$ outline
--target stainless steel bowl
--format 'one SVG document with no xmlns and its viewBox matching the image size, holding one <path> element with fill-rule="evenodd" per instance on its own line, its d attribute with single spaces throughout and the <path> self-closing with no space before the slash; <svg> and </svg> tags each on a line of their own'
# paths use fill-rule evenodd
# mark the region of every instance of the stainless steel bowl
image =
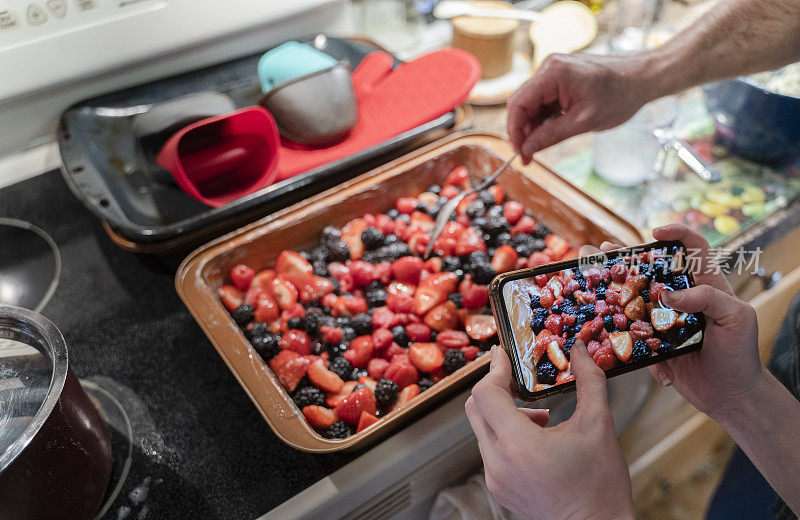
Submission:
<svg viewBox="0 0 800 520">
<path fill-rule="evenodd" d="M 260 102 L 274 117 L 282 136 L 296 143 L 309 146 L 320 147 L 331 145 L 345 138 L 356 123 L 357 115 L 357 104 L 350 74 L 350 64 L 344 60 L 334 66 L 278 84 L 261 98 Z"/>
</svg>

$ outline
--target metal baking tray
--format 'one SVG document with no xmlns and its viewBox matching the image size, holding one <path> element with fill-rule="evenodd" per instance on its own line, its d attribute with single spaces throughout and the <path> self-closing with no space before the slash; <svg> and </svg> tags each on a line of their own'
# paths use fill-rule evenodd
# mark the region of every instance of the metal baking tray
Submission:
<svg viewBox="0 0 800 520">
<path fill-rule="evenodd" d="M 210 208 L 183 193 L 168 173 L 155 163 L 153 144 L 139 142 L 133 127 L 134 116 L 147 110 L 150 105 L 198 92 L 215 91 L 228 95 L 237 107 L 256 105 L 262 94 L 255 71 L 261 52 L 250 56 L 83 101 L 68 109 L 62 116 L 58 137 L 64 179 L 75 196 L 103 222 L 117 244 L 132 250 L 143 249 L 151 253 L 176 248 L 174 241 L 189 245 L 201 243 L 196 237 L 206 240 L 243 224 L 236 218 L 244 216 L 246 222 L 285 207 L 335 185 L 364 171 L 357 168 L 362 163 L 406 146 L 430 132 L 453 127 L 456 122 L 456 110 L 359 153 L 284 180 L 220 208 Z M 347 60 L 355 68 L 366 55 L 382 48 L 366 39 L 318 36 L 299 39 L 314 45 L 339 60 Z"/>
<path fill-rule="evenodd" d="M 454 166 L 463 164 L 477 174 L 489 174 L 514 152 L 510 143 L 492 134 L 468 133 L 441 140 L 305 201 L 251 224 L 201 247 L 186 258 L 176 274 L 176 290 L 221 356 L 275 433 L 286 443 L 300 450 L 321 453 L 360 448 L 386 435 L 485 372 L 488 356 L 478 358 L 398 409 L 385 416 L 376 426 L 341 440 L 326 439 L 314 431 L 268 367 L 254 350 L 216 297 L 216 290 L 223 284 L 230 269 L 237 263 L 245 263 L 257 269 L 272 267 L 282 249 L 307 250 L 315 245 L 323 226 L 340 225 L 363 214 L 388 211 L 397 197 L 420 194 L 431 183 L 440 183 Z M 627 245 L 642 243 L 643 236 L 632 224 L 592 200 L 551 171 L 535 162 L 525 168 L 518 160 L 497 179 L 508 197 L 526 205 L 541 222 L 576 246 L 587 244 L 598 246 L 605 240 Z"/>
</svg>

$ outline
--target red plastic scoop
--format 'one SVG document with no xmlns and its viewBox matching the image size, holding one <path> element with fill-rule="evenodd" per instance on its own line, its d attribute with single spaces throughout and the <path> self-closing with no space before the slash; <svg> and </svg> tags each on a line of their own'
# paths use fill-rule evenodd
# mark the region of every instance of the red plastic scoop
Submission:
<svg viewBox="0 0 800 520">
<path fill-rule="evenodd" d="M 219 207 L 270 185 L 276 178 L 279 143 L 278 129 L 271 114 L 262 107 L 253 106 L 225 114 L 200 120 L 180 130 L 168 140 L 156 157 L 158 164 L 170 171 L 180 188 L 194 198 L 212 207 Z"/>
</svg>

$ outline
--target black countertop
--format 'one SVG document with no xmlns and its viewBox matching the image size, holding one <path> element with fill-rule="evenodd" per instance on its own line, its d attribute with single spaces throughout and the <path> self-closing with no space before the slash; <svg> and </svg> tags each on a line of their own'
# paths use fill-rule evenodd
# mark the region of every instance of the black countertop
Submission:
<svg viewBox="0 0 800 520">
<path fill-rule="evenodd" d="M 182 258 L 138 256 L 115 247 L 99 223 L 71 194 L 57 171 L 53 171 L 0 190 L 0 216 L 27 220 L 50 234 L 59 246 L 63 261 L 59 287 L 42 313 L 56 324 L 67 340 L 71 367 L 79 378 L 93 378 L 123 402 L 137 431 L 132 468 L 119 496 L 104 518 L 170 518 L 238 519 L 254 518 L 272 509 L 352 459 L 354 455 L 312 455 L 289 448 L 273 434 L 178 297 L 174 288 L 174 274 Z"/>
</svg>

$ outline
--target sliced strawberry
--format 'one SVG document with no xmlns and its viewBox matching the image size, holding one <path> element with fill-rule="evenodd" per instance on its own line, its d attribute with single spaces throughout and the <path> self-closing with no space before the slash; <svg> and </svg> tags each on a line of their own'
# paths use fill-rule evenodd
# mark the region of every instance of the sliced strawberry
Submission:
<svg viewBox="0 0 800 520">
<path fill-rule="evenodd" d="M 430 340 L 431 332 L 431 328 L 423 323 L 411 323 L 405 327 L 406 332 L 411 342 L 425 342 Z"/>
<path fill-rule="evenodd" d="M 537 222 L 531 217 L 527 215 L 523 215 L 516 224 L 513 225 L 510 231 L 510 235 L 514 236 L 518 234 L 532 234 L 536 232 L 537 228 Z"/>
<path fill-rule="evenodd" d="M 374 394 L 377 383 L 377 381 L 371 377 L 363 375 L 358 378 L 359 384 L 362 384 L 369 388 Z M 383 359 L 379 361 L 384 361 Z"/>
<path fill-rule="evenodd" d="M 403 282 L 396 281 L 392 281 L 387 288 L 387 293 L 390 295 L 402 295 L 413 296 L 416 290 L 416 284 L 412 284 Z"/>
<path fill-rule="evenodd" d="M 294 351 L 302 355 L 311 354 L 310 339 L 308 334 L 301 330 L 291 329 L 282 335 L 279 341 L 279 345 L 282 349 Z"/>
<path fill-rule="evenodd" d="M 310 405 L 304 407 L 302 410 L 303 414 L 308 422 L 314 427 L 320 429 L 327 429 L 331 427 L 336 420 L 337 417 L 334 411 L 325 407 L 317 405 Z"/>
<path fill-rule="evenodd" d="M 473 193 L 466 196 L 457 204 L 456 209 L 456 213 L 459 215 L 466 215 L 467 208 L 471 203 L 477 199 L 478 195 L 477 193 Z"/>
<path fill-rule="evenodd" d="M 306 260 L 298 253 L 292 251 L 284 250 L 279 255 L 277 259 L 275 268 L 277 272 L 285 274 L 299 278 L 303 278 L 312 274 L 313 274 L 313 269 L 310 263 Z"/>
<path fill-rule="evenodd" d="M 308 303 L 314 301 L 318 301 L 327 295 L 332 293 L 334 289 L 333 285 L 330 280 L 316 275 L 312 275 L 301 280 L 299 286 L 296 286 L 299 292 L 299 298 L 301 302 Z"/>
<path fill-rule="evenodd" d="M 394 338 L 392 332 L 387 328 L 378 328 L 373 330 L 372 334 L 372 338 L 373 346 L 374 350 L 379 352 L 384 350 L 390 346 Z"/>
<path fill-rule="evenodd" d="M 405 256 L 391 263 L 392 274 L 397 281 L 403 283 L 416 285 L 419 281 L 421 272 L 423 270 L 424 262 L 421 258 L 412 256 Z"/>
<path fill-rule="evenodd" d="M 391 361 L 384 374 L 385 377 L 393 381 L 401 388 L 405 387 L 416 382 L 419 378 L 419 374 L 417 368 L 404 356 L 398 355 Z"/>
<path fill-rule="evenodd" d="M 280 314 L 280 309 L 277 303 L 271 295 L 266 291 L 260 293 L 256 302 L 254 317 L 255 320 L 261 322 L 270 322 L 279 318 Z"/>
<path fill-rule="evenodd" d="M 488 190 L 494 197 L 496 206 L 502 204 L 505 198 L 505 194 L 503 189 L 501 185 L 496 184 L 489 187 Z"/>
<path fill-rule="evenodd" d="M 560 259 L 570 248 L 568 243 L 564 239 L 557 235 L 551 233 L 545 237 L 545 243 L 547 248 L 551 250 L 553 254 L 553 258 Z"/>
<path fill-rule="evenodd" d="M 447 330 L 438 334 L 436 338 L 436 342 L 443 347 L 444 350 L 451 349 L 459 349 L 468 346 L 470 342 L 468 336 L 465 332 L 453 330 Z"/>
<path fill-rule="evenodd" d="M 243 295 L 241 291 L 232 285 L 224 285 L 218 289 L 218 296 L 225 307 L 230 312 L 232 312 L 238 308 L 243 302 Z"/>
<path fill-rule="evenodd" d="M 350 343 L 347 350 L 344 352 L 343 356 L 351 363 L 354 368 L 365 368 L 369 360 L 372 356 L 374 349 L 371 335 L 363 335 L 353 339 Z"/>
<path fill-rule="evenodd" d="M 372 392 L 367 388 L 362 388 L 349 394 L 336 405 L 335 412 L 338 418 L 352 425 L 357 425 L 362 412 L 366 412 L 369 414 L 374 415 L 377 409 L 376 401 Z"/>
<path fill-rule="evenodd" d="M 408 239 L 408 245 L 410 250 L 414 253 L 421 255 L 424 253 L 431 238 L 429 233 L 422 231 L 414 231 Z"/>
<path fill-rule="evenodd" d="M 485 252 L 487 248 L 480 232 L 475 228 L 470 226 L 465 229 L 456 240 L 455 250 L 455 254 L 459 256 L 464 256 L 477 251 L 481 251 Z"/>
<path fill-rule="evenodd" d="M 442 271 L 442 259 L 439 257 L 433 257 L 424 262 L 423 270 L 429 273 L 437 273 Z"/>
<path fill-rule="evenodd" d="M 393 342 L 382 354 L 382 358 L 391 362 L 398 356 L 406 356 L 406 350 L 398 345 L 398 344 Z"/>
<path fill-rule="evenodd" d="M 545 320 L 545 327 L 552 333 L 556 335 L 560 335 L 563 330 L 563 317 L 560 315 L 550 314 Z"/>
<path fill-rule="evenodd" d="M 469 189 L 470 185 L 468 171 L 465 166 L 457 166 L 448 174 L 443 183 L 443 186 L 455 186 L 464 189 Z"/>
<path fill-rule="evenodd" d="M 531 268 L 536 267 L 550 263 L 552 260 L 545 252 L 538 251 L 531 254 L 528 261 L 528 267 Z"/>
<path fill-rule="evenodd" d="M 436 343 L 414 343 L 409 348 L 409 359 L 414 366 L 421 371 L 427 373 L 432 373 L 437 371 L 442 366 L 444 359 L 442 352 Z"/>
<path fill-rule="evenodd" d="M 376 380 L 382 379 L 386 370 L 389 365 L 389 361 L 379 358 L 373 358 L 368 361 L 367 368 L 368 375 L 372 378 Z"/>
<path fill-rule="evenodd" d="M 624 309 L 624 313 L 629 320 L 634 321 L 638 321 L 643 319 L 646 315 L 646 308 L 644 300 L 641 296 L 637 296 L 637 297 L 633 299 L 626 305 Z"/>
<path fill-rule="evenodd" d="M 413 231 L 422 231 L 429 233 L 432 231 L 435 225 L 435 221 L 428 215 L 419 211 L 415 211 L 410 215 L 409 229 Z"/>
<path fill-rule="evenodd" d="M 356 432 L 358 433 L 376 423 L 381 420 L 373 414 L 370 414 L 363 410 L 359 419 L 357 428 Z"/>
<path fill-rule="evenodd" d="M 353 219 L 344 226 L 342 230 L 342 241 L 346 243 L 349 249 L 351 261 L 360 259 L 366 249 L 361 239 L 361 233 L 370 225 L 363 219 Z"/>
<path fill-rule="evenodd" d="M 514 248 L 509 245 L 502 245 L 497 248 L 491 262 L 492 266 L 498 274 L 507 272 L 514 269 L 518 258 L 518 254 Z"/>
<path fill-rule="evenodd" d="M 376 214 L 376 221 L 374 225 L 377 228 L 385 235 L 393 232 L 394 222 L 391 218 L 384 214 Z"/>
<path fill-rule="evenodd" d="M 456 197 L 462 190 L 455 186 L 451 185 L 445 185 L 442 189 L 439 196 L 449 199 Z"/>
<path fill-rule="evenodd" d="M 557 374 L 556 379 L 556 384 L 561 384 L 576 380 L 575 379 L 574 375 L 571 374 L 569 370 L 563 370 Z"/>
<path fill-rule="evenodd" d="M 459 285 L 459 291 L 462 296 L 462 307 L 466 309 L 479 309 L 485 306 L 488 302 L 488 287 L 484 285 L 475 284 L 470 277 L 466 277 Z"/>
<path fill-rule="evenodd" d="M 356 381 L 346 381 L 340 391 L 336 393 L 326 393 L 325 404 L 331 408 L 335 408 L 346 396 L 350 394 L 359 383 Z"/>
<path fill-rule="evenodd" d="M 307 375 L 312 384 L 324 391 L 334 393 L 341 391 L 344 385 L 344 381 L 335 373 L 326 368 L 323 360 L 319 359 L 308 366 Z"/>
<path fill-rule="evenodd" d="M 671 328 L 677 322 L 677 314 L 674 310 L 659 308 L 655 308 L 650 312 L 652 326 L 658 331 L 663 332 Z"/>
<path fill-rule="evenodd" d="M 243 292 L 247 291 L 255 275 L 255 271 L 247 265 L 242 264 L 238 264 L 233 267 L 230 273 L 230 278 L 233 285 L 238 289 Z"/>
<path fill-rule="evenodd" d="M 547 353 L 549 358 L 554 365 L 560 370 L 566 370 L 569 366 L 569 362 L 565 356 L 558 342 L 553 338 L 548 344 L 547 349 Z"/>
<path fill-rule="evenodd" d="M 402 406 L 420 394 L 420 390 L 418 385 L 415 383 L 407 386 L 402 389 L 398 395 L 398 398 L 392 406 L 391 410 L 393 411 L 398 408 Z"/>
<path fill-rule="evenodd" d="M 397 314 L 393 312 L 386 306 L 375 308 L 372 317 L 372 324 L 373 328 L 391 328 L 399 324 L 399 320 L 397 318 Z"/>
<path fill-rule="evenodd" d="M 525 210 L 524 206 L 520 203 L 515 201 L 509 201 L 504 204 L 503 209 L 503 215 L 510 224 L 513 225 L 515 224 L 523 217 Z"/>
<path fill-rule="evenodd" d="M 269 366 L 280 382 L 288 392 L 292 392 L 306 374 L 309 362 L 306 358 L 296 352 L 289 350 L 281 350 L 278 355 L 269 361 Z"/>
<path fill-rule="evenodd" d="M 282 322 L 287 323 L 292 318 L 296 317 L 302 319 L 305 315 L 306 312 L 304 307 L 300 303 L 296 303 L 281 312 L 281 316 L 280 318 Z"/>
<path fill-rule="evenodd" d="M 466 361 L 468 362 L 472 361 L 477 358 L 480 352 L 481 352 L 479 348 L 471 345 L 460 348 L 461 352 L 464 353 Z"/>
<path fill-rule="evenodd" d="M 619 332 L 616 332 L 609 334 L 609 339 L 612 350 L 618 359 L 623 362 L 628 362 L 632 352 L 633 341 L 630 333 L 626 331 Z"/>
<path fill-rule="evenodd" d="M 392 278 L 391 269 L 391 262 L 380 262 L 373 265 L 373 274 L 374 280 L 377 280 L 386 285 L 390 283 Z"/>
<path fill-rule="evenodd" d="M 294 285 L 285 276 L 278 274 L 270 283 L 268 289 L 281 309 L 286 309 L 296 303 L 298 299 L 298 292 Z"/>
<path fill-rule="evenodd" d="M 596 340 L 592 340 L 588 342 L 587 346 L 587 350 L 590 356 L 593 357 L 596 352 L 601 346 L 601 342 L 600 342 Z M 610 346 L 610 341 L 609 343 L 609 348 Z"/>
<path fill-rule="evenodd" d="M 482 315 L 476 314 L 469 316 L 465 324 L 465 329 L 467 334 L 473 339 L 480 341 L 485 341 L 491 338 L 497 334 L 497 327 L 493 315 Z"/>
<path fill-rule="evenodd" d="M 412 197 L 401 197 L 396 200 L 395 204 L 395 208 L 402 214 L 406 214 L 410 215 L 414 211 L 416 210 L 417 204 L 417 199 Z"/>
<path fill-rule="evenodd" d="M 351 262 L 349 267 L 352 278 L 356 287 L 365 287 L 374 280 L 375 270 L 373 264 L 359 260 Z"/>
<path fill-rule="evenodd" d="M 423 319 L 424 323 L 438 332 L 440 332 L 451 329 L 455 329 L 458 324 L 457 308 L 454 302 L 448 300 L 436 306 L 426 313 Z"/>
</svg>

